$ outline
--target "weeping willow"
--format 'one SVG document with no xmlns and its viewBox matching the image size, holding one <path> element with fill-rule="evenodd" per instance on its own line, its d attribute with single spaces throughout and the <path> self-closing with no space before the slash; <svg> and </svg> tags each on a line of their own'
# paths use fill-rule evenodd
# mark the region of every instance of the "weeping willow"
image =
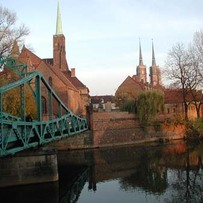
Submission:
<svg viewBox="0 0 203 203">
<path fill-rule="evenodd" d="M 130 99 L 128 100 L 127 100 L 124 102 L 123 103 L 120 107 L 120 110 L 123 111 L 128 111 L 130 113 L 136 113 L 136 107 L 135 100 L 131 99 Z"/>
<path fill-rule="evenodd" d="M 137 107 L 139 119 L 142 122 L 148 122 L 153 121 L 156 117 L 158 113 L 163 112 L 164 108 L 164 97 L 162 92 L 157 90 L 152 90 L 154 91 L 147 91 L 143 92 L 138 95 Z"/>
</svg>

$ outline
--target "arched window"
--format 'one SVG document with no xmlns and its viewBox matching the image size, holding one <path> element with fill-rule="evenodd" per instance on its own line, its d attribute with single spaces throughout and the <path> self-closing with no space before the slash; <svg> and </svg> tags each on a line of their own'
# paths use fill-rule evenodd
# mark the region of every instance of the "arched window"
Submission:
<svg viewBox="0 0 203 203">
<path fill-rule="evenodd" d="M 46 98 L 42 96 L 42 113 L 45 114 L 47 113 L 47 105 Z"/>
<path fill-rule="evenodd" d="M 52 87 L 52 77 L 49 77 L 48 81 L 50 86 Z"/>
</svg>

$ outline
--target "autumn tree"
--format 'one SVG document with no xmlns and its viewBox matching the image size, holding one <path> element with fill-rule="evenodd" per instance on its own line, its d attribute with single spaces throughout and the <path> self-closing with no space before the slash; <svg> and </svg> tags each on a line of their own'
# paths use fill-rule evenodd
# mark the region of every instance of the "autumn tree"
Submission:
<svg viewBox="0 0 203 203">
<path fill-rule="evenodd" d="M 17 24 L 17 17 L 16 13 L 12 12 L 8 9 L 3 7 L 0 4 L 0 57 L 6 57 L 10 55 L 13 47 L 14 43 L 18 42 L 22 42 L 23 38 L 29 34 L 29 32 L 28 28 L 24 25 L 23 24 L 19 26 Z M 14 115 L 19 116 L 20 112 L 20 87 L 11 90 L 7 92 L 3 95 L 3 111 L 10 114 Z M 4 68 L 4 72 L 1 72 L 0 81 L 0 87 L 6 85 L 15 81 L 19 79 L 19 75 L 14 71 L 9 70 L 8 68 Z M 25 99 L 27 103 L 26 110 L 25 108 L 26 113 L 29 113 L 35 116 L 36 112 L 35 102 L 32 94 L 27 85 L 25 85 L 26 97 Z"/>
<path fill-rule="evenodd" d="M 28 28 L 24 25 L 17 26 L 16 24 L 17 22 L 17 18 L 16 13 L 12 12 L 8 9 L 3 7 L 0 5 L 0 55 L 4 56 L 5 57 L 9 55 L 13 45 L 15 41 L 16 41 L 20 42 L 23 38 L 29 34 L 29 32 Z"/>
<path fill-rule="evenodd" d="M 28 114 L 32 116 L 32 118 L 36 118 L 37 111 L 36 106 L 36 102 L 33 94 L 28 84 L 24 84 L 24 86 L 20 86 L 13 88 L 2 95 L 3 107 L 3 111 L 6 113 L 11 114 L 18 117 L 23 116 L 21 110 L 21 100 L 24 99 L 24 98 L 21 98 L 21 88 L 23 88 L 24 89 L 25 97 L 25 115 L 29 115 Z M 0 77 L 0 87 L 5 86 L 18 80 L 21 79 L 21 78 L 15 70 L 11 70 L 7 67 L 5 67 Z"/>
</svg>

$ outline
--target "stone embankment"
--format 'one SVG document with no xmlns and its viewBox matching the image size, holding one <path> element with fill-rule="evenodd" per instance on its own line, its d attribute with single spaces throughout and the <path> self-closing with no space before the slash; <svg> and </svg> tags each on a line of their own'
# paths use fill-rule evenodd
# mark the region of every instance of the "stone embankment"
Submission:
<svg viewBox="0 0 203 203">
<path fill-rule="evenodd" d="M 0 159 L 0 188 L 5 187 L 17 185 L 21 185 L 41 183 L 55 182 L 58 181 L 58 171 L 57 156 L 55 151 L 34 151 L 28 152 L 24 151 L 26 152 L 21 152 L 15 156 L 8 157 Z"/>
<path fill-rule="evenodd" d="M 155 125 L 145 126 L 141 126 L 136 115 L 125 112 L 103 112 L 95 113 L 95 112 L 90 116 L 91 130 L 81 134 L 75 135 L 71 137 L 49 144 L 51 146 L 60 150 L 65 149 L 71 149 L 92 148 L 112 146 L 121 145 L 141 143 L 148 142 L 157 141 L 161 141 L 178 139 L 182 139 L 185 135 L 185 126 L 180 124 L 176 125 L 167 123 L 156 123 Z"/>
</svg>

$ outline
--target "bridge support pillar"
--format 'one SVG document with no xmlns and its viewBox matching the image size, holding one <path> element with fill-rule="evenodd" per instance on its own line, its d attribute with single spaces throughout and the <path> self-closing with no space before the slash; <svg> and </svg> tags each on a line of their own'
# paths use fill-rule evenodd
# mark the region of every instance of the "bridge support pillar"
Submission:
<svg viewBox="0 0 203 203">
<path fill-rule="evenodd" d="M 34 184 L 38 183 L 42 183 L 58 181 L 57 154 L 53 151 L 42 151 L 44 152 L 28 153 L 24 153 L 13 157 L 9 157 L 1 158 L 0 161 L 0 187 L 4 187 L 18 185 Z"/>
</svg>

